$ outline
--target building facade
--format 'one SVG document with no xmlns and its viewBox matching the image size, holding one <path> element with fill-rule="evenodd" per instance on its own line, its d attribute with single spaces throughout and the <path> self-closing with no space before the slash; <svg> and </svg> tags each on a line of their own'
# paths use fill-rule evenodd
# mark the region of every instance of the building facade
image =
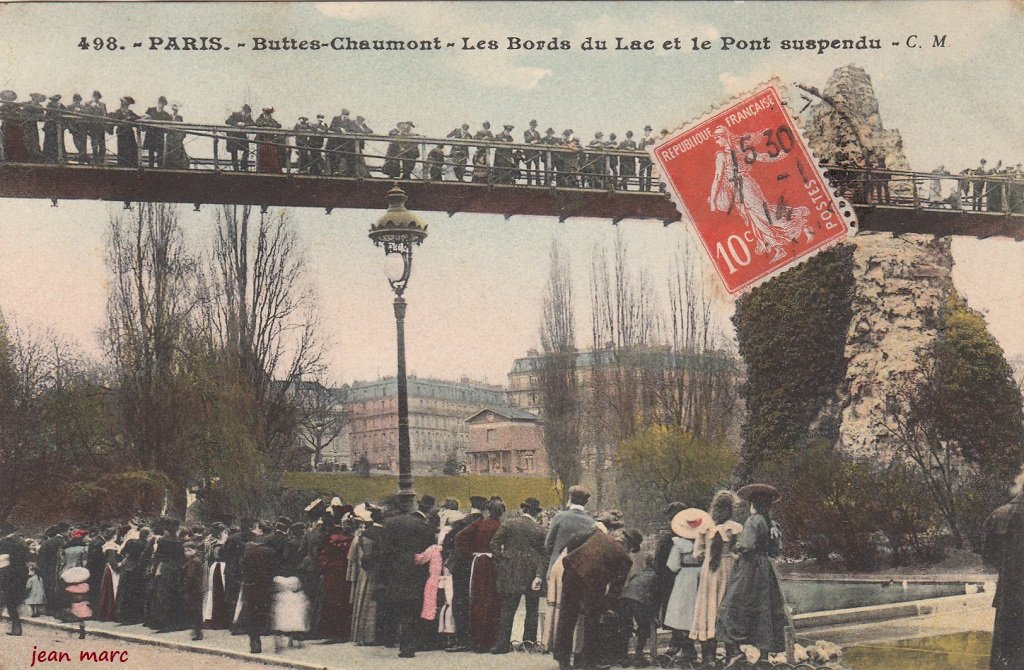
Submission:
<svg viewBox="0 0 1024 670">
<path fill-rule="evenodd" d="M 408 376 L 409 423 L 412 462 L 414 474 L 441 474 L 447 461 L 453 457 L 461 464 L 465 464 L 469 445 L 469 427 L 465 420 L 486 406 L 503 405 L 504 393 L 503 388 L 464 378 L 457 382 Z M 365 456 L 373 469 L 398 472 L 398 425 L 397 380 L 393 376 L 374 381 L 356 382 L 347 388 L 344 404 L 349 427 L 348 440 L 351 450 L 351 466 Z"/>
<path fill-rule="evenodd" d="M 539 417 L 529 412 L 511 406 L 486 407 L 466 420 L 469 430 L 469 443 L 467 469 L 470 474 L 488 474 L 548 476 L 550 472 L 545 451 L 543 432 Z"/>
</svg>

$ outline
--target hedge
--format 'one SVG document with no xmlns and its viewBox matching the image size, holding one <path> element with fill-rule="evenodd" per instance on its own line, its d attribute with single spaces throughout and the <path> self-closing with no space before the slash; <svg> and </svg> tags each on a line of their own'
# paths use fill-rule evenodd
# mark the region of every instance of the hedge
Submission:
<svg viewBox="0 0 1024 670">
<path fill-rule="evenodd" d="M 464 475 L 460 476 L 424 476 L 415 478 L 414 487 L 417 495 L 430 494 L 440 503 L 447 497 L 458 498 L 461 508 L 467 509 L 470 495 L 500 496 L 510 509 L 515 509 L 527 497 L 536 497 L 544 507 L 556 507 L 560 505 L 560 498 L 549 478 L 540 477 L 489 476 L 485 475 Z M 286 489 L 308 491 L 322 495 L 339 496 L 346 502 L 353 504 L 363 501 L 378 501 L 396 492 L 397 486 L 397 476 L 375 475 L 365 477 L 348 473 L 302 472 L 287 472 L 283 478 Z"/>
</svg>

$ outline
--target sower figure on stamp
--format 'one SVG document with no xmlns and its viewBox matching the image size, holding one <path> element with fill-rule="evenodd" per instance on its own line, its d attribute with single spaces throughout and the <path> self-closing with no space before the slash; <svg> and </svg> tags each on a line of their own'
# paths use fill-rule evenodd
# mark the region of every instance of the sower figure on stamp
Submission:
<svg viewBox="0 0 1024 670">
<path fill-rule="evenodd" d="M 231 157 L 233 171 L 249 171 L 249 144 L 247 140 L 248 136 L 245 132 L 232 131 L 226 133 L 226 148 Z M 240 111 L 232 113 L 225 121 L 225 125 L 235 128 L 246 128 L 255 124 L 251 114 L 251 107 L 247 104 L 243 104 Z"/>
</svg>

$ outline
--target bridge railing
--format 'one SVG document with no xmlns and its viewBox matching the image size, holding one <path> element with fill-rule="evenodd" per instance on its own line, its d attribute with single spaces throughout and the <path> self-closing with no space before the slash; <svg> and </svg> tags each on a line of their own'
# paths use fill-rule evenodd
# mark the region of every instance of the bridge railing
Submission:
<svg viewBox="0 0 1024 670">
<path fill-rule="evenodd" d="M 490 185 L 660 194 L 665 190 L 646 152 L 607 147 L 552 144 L 528 144 L 482 139 L 433 138 L 408 134 L 339 133 L 251 126 L 240 127 L 145 120 L 127 121 L 29 105 L 0 104 L 0 121 L 3 127 L 0 160 L 19 163 L 55 163 L 151 170 L 198 170 L 246 172 L 327 178 L 445 181 L 466 181 Z M 839 192 L 852 202 L 865 205 L 1000 212 L 1010 214 L 1024 214 L 1024 179 L 1021 174 L 958 175 L 826 165 L 827 175 Z"/>
</svg>

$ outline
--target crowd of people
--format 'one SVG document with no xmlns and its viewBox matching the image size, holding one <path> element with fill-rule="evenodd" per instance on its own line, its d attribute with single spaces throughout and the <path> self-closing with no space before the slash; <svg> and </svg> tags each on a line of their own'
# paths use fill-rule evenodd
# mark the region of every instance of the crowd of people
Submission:
<svg viewBox="0 0 1024 670">
<path fill-rule="evenodd" d="M 657 653 L 657 626 L 673 631 L 667 654 L 684 663 L 721 664 L 718 643 L 733 664 L 743 657 L 738 645 L 751 645 L 766 654 L 784 650 L 786 618 L 781 591 L 770 560 L 780 549 L 781 535 L 769 512 L 779 493 L 767 485 L 752 485 L 738 491 L 752 506 L 745 524 L 738 523 L 739 497 L 728 490 L 717 493 L 708 512 L 675 502 L 665 510 L 670 523 L 651 552 L 640 553 L 645 540 L 638 530 L 624 528 L 622 513 L 613 510 L 594 516 L 585 509 L 591 494 L 581 485 L 570 488 L 567 508 L 548 514 L 534 497 L 521 501 L 519 514 L 509 514 L 500 497 L 471 496 L 469 511 L 460 510 L 457 500 L 421 496 L 412 512 L 402 512 L 394 498 L 381 505 L 318 499 L 305 508 L 302 522 L 280 517 L 272 523 L 244 518 L 233 528 L 220 523 L 186 527 L 173 518 L 95 527 L 64 523 L 48 527 L 41 537 L 26 537 L 9 530 L 0 540 L 0 591 L 15 635 L 21 635 L 21 607 L 34 617 L 46 614 L 78 625 L 84 638 L 87 620 L 143 625 L 158 632 L 189 630 L 196 641 L 210 628 L 248 635 L 250 653 L 262 653 L 262 637 L 273 636 L 275 652 L 313 640 L 396 647 L 402 659 L 426 650 L 503 654 L 518 649 L 550 651 L 561 667 L 595 668 L 614 664 L 646 667 Z M 526 606 L 522 641 L 512 642 L 513 625 L 521 602 Z"/>
<path fill-rule="evenodd" d="M 512 133 L 516 126 L 504 123 L 502 131 L 494 133 L 488 120 L 474 133 L 466 123 L 445 135 L 452 143 L 436 144 L 427 152 L 425 139 L 413 132 L 413 121 L 399 122 L 388 134 L 387 149 L 373 165 L 367 164 L 367 137 L 375 134 L 364 118 L 343 109 L 327 123 L 324 113 L 300 117 L 288 132 L 274 116 L 274 107 L 264 107 L 254 119 L 252 107 L 246 103 L 224 120 L 224 132 L 207 134 L 223 141 L 234 171 L 249 171 L 253 153 L 256 172 L 366 177 L 376 171 L 389 178 L 410 179 L 417 168 L 420 178 L 491 183 L 650 191 L 655 188 L 653 166 L 645 150 L 669 132 L 663 129 L 656 138 L 649 124 L 635 140 L 633 131 L 627 131 L 621 141 L 615 133 L 596 132 L 590 141 L 583 143 L 570 128 L 557 135 L 554 127 L 540 133 L 537 120 L 531 120 L 520 141 Z M 94 91 L 89 101 L 74 93 L 70 106 L 61 102 L 62 95 L 31 94 L 29 100 L 19 102 L 15 91 L 0 91 L 3 159 L 18 162 L 62 162 L 73 157 L 78 164 L 107 164 L 107 136 L 116 138 L 116 165 L 123 167 L 158 167 L 187 170 L 192 162 L 185 147 L 185 133 L 166 126 L 184 121 L 179 103 L 169 104 L 163 95 L 141 115 L 132 110 L 136 100 L 130 96 L 121 97 L 117 108 L 109 113 L 100 91 Z M 66 144 L 66 132 L 71 138 L 71 145 Z"/>
</svg>

